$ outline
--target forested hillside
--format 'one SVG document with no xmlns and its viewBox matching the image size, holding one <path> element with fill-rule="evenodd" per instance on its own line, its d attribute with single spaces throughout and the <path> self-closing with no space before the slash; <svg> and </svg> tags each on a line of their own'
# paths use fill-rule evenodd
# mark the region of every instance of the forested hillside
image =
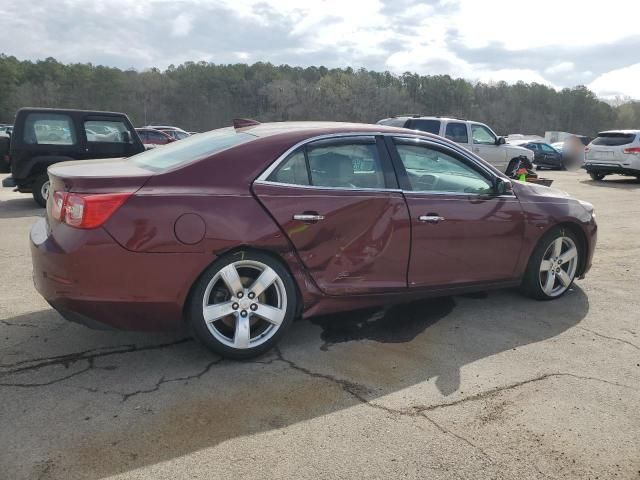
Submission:
<svg viewBox="0 0 640 480">
<path fill-rule="evenodd" d="M 87 64 L 62 64 L 51 58 L 33 63 L 0 54 L 0 122 L 11 122 L 16 109 L 26 106 L 81 108 L 120 111 L 127 113 L 136 125 L 159 123 L 175 124 L 189 130 L 203 131 L 230 124 L 232 117 L 249 117 L 264 121 L 297 120 L 328 120 L 374 122 L 384 117 L 407 112 L 431 115 L 449 115 L 483 121 L 489 124 L 500 134 L 517 133 L 543 134 L 545 130 L 560 130 L 591 135 L 600 130 L 614 128 L 640 128 L 640 101 L 613 107 L 597 98 L 583 86 L 558 91 L 540 84 L 475 83 L 442 75 L 393 74 L 386 72 L 318 67 L 299 68 L 286 65 L 276 66 L 267 63 L 220 65 L 208 63 L 188 63 L 162 71 L 155 69 L 140 72 Z"/>
</svg>

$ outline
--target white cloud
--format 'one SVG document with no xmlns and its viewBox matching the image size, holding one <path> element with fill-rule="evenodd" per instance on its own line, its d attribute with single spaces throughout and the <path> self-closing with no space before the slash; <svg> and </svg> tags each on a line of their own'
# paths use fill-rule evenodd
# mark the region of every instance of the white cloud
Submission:
<svg viewBox="0 0 640 480">
<path fill-rule="evenodd" d="M 183 37 L 187 36 L 190 32 L 192 27 L 192 16 L 182 13 L 173 20 L 171 24 L 171 35 L 174 37 Z"/>
<path fill-rule="evenodd" d="M 594 81 L 590 83 L 588 87 L 601 97 L 612 98 L 619 96 L 629 96 L 633 98 L 640 99 L 640 62 L 633 65 L 611 71 L 597 77 Z"/>
<path fill-rule="evenodd" d="M 546 74 L 558 74 L 570 72 L 574 70 L 575 66 L 573 62 L 566 61 L 560 62 L 546 68 L 545 71 Z"/>
</svg>

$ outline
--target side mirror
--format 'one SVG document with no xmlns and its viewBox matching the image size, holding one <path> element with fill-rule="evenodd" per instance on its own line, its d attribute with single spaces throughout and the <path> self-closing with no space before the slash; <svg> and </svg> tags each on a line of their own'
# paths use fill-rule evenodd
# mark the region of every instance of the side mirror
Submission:
<svg viewBox="0 0 640 480">
<path fill-rule="evenodd" d="M 496 141 L 496 144 L 499 145 L 503 145 L 507 142 L 506 141 L 504 137 L 498 137 Z"/>
<path fill-rule="evenodd" d="M 494 187 L 495 194 L 499 196 L 512 193 L 512 185 L 510 181 L 501 177 L 496 177 Z"/>
</svg>

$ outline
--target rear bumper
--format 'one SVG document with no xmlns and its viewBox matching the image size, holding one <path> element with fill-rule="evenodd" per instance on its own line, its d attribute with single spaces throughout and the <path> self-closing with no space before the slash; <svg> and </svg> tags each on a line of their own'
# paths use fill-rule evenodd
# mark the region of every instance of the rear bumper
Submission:
<svg viewBox="0 0 640 480">
<path fill-rule="evenodd" d="M 130 252 L 119 245 L 101 228 L 93 230 L 77 230 L 62 224 L 55 225 L 52 232 L 45 218 L 40 218 L 32 228 L 30 238 L 33 267 L 33 279 L 36 290 L 58 311 L 69 320 L 95 328 L 111 328 L 127 330 L 152 331 L 178 330 L 183 327 L 183 309 L 190 287 L 212 258 L 204 254 L 156 254 Z"/>
<path fill-rule="evenodd" d="M 640 175 L 640 160 L 628 163 L 612 163 L 589 162 L 585 163 L 584 168 L 589 172 L 608 174 L 613 174 L 630 175 L 635 176 Z"/>
</svg>

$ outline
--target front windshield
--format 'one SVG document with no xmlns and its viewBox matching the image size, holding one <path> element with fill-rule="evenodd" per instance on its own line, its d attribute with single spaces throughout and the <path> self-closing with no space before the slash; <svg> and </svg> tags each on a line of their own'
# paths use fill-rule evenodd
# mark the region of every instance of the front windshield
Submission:
<svg viewBox="0 0 640 480">
<path fill-rule="evenodd" d="M 143 152 L 131 157 L 129 160 L 142 167 L 157 171 L 165 170 L 200 159 L 208 157 L 214 154 L 257 138 L 253 135 L 242 132 L 238 132 L 231 126 L 192 136 L 176 142 Z"/>
</svg>

